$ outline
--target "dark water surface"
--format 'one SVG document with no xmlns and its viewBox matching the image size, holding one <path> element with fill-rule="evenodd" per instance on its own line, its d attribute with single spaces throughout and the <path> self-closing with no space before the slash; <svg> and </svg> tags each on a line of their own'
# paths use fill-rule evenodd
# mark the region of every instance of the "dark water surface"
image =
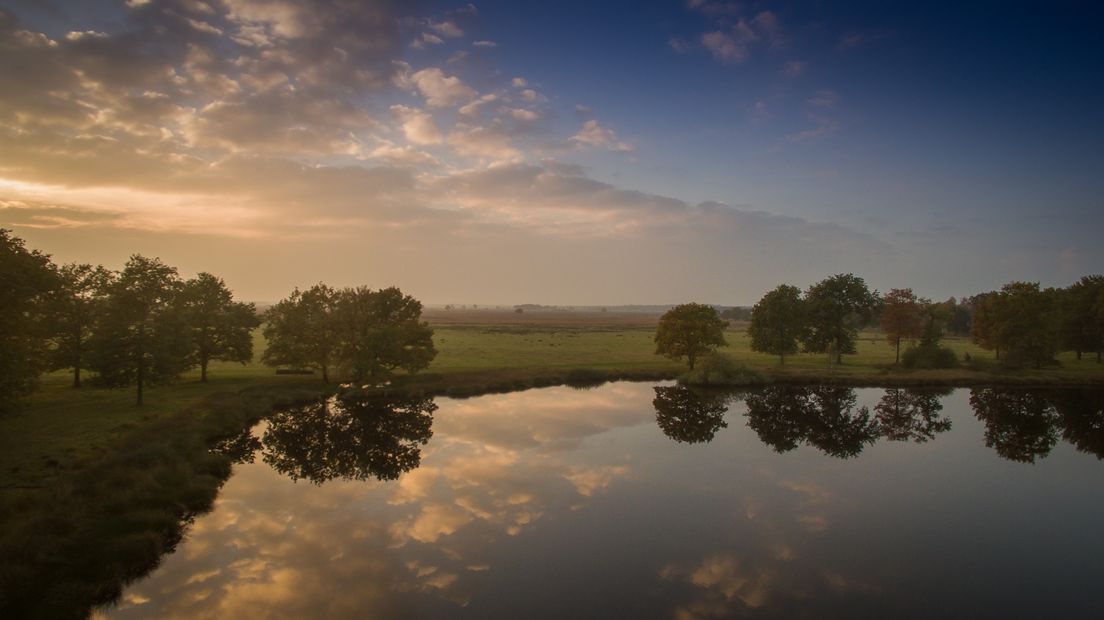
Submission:
<svg viewBox="0 0 1104 620">
<path fill-rule="evenodd" d="M 835 388 L 776 388 L 735 395 L 705 394 L 663 384 L 615 383 L 587 390 L 559 387 L 466 399 L 380 401 L 359 396 L 284 412 L 218 447 L 241 461 L 210 512 L 197 518 L 178 547 L 151 575 L 127 588 L 117 606 L 95 612 L 102 618 L 440 618 L 1009 617 L 1104 618 L 1104 393 L 1087 391 L 957 390 L 951 393 Z"/>
</svg>

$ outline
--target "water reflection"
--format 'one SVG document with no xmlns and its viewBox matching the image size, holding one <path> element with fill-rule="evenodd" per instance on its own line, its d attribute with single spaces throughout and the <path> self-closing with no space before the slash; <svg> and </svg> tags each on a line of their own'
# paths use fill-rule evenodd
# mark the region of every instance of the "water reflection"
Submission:
<svg viewBox="0 0 1104 620">
<path fill-rule="evenodd" d="M 1059 438 L 1058 426 L 1061 418 L 1045 392 L 1035 390 L 998 388 L 971 389 L 970 404 L 977 418 L 985 423 L 984 439 L 987 446 L 995 449 L 999 455 L 1010 460 L 1028 463 L 1033 463 L 1049 454 Z"/>
<path fill-rule="evenodd" d="M 438 408 L 431 398 L 414 396 L 385 398 L 357 392 L 349 392 L 321 401 L 278 412 L 268 418 L 268 424 L 260 441 L 263 460 L 275 470 L 295 480 L 306 479 L 317 484 L 336 478 L 363 480 L 373 477 L 382 480 L 395 480 L 403 473 L 417 467 L 421 460 L 421 449 L 432 436 L 433 413 Z"/>
<path fill-rule="evenodd" d="M 850 458 L 858 455 L 865 447 L 874 443 L 881 434 L 877 421 L 872 418 L 869 407 L 857 405 L 855 389 L 835 386 L 770 386 L 748 394 L 745 399 L 747 410 L 748 426 L 754 430 L 762 441 L 780 453 L 788 452 L 803 443 L 816 447 L 826 454 L 840 458 Z"/>
<path fill-rule="evenodd" d="M 657 423 L 665 435 L 680 443 L 699 443 L 712 441 L 718 430 L 728 426 L 723 417 L 728 409 L 729 398 L 723 393 L 693 389 L 682 386 L 655 387 L 655 397 L 653 401 Z"/>
<path fill-rule="evenodd" d="M 1052 392 L 1051 398 L 1055 408 L 1062 419 L 1063 429 L 1063 437 L 1080 451 L 1095 455 L 1099 459 L 1104 459 L 1104 390 L 1082 389 L 1071 389 Z"/>
<path fill-rule="evenodd" d="M 937 434 L 949 431 L 952 425 L 951 421 L 939 413 L 944 409 L 940 399 L 950 394 L 950 390 L 913 390 L 896 388 L 886 390 L 884 395 L 874 407 L 875 416 L 883 434 L 889 441 L 910 441 L 921 443 L 934 439 Z"/>
<path fill-rule="evenodd" d="M 775 386 L 735 396 L 662 385 L 618 383 L 584 391 L 554 388 L 460 400 L 386 402 L 347 397 L 281 412 L 252 433 L 226 439 L 218 449 L 240 461 L 211 513 L 196 520 L 183 544 L 148 578 L 128 588 L 119 606 L 103 613 L 116 618 L 375 617 L 549 618 L 572 617 L 702 618 L 713 617 L 931 617 L 984 608 L 995 616 L 1073 616 L 1104 599 L 1096 586 L 1104 544 L 1095 533 L 1104 512 L 1104 486 L 1091 485 L 1100 463 L 1056 444 L 1046 465 L 1030 470 L 995 456 L 980 438 L 1032 436 L 1037 421 L 1031 399 L 963 391 L 947 396 L 925 391 Z M 1104 417 L 1100 392 L 1036 392 L 1051 427 L 1079 449 L 1099 457 Z M 1029 601 L 1005 597 L 1009 590 L 1051 593 Z M 729 408 L 750 430 L 724 418 Z M 1052 567 L 1043 573 L 1021 570 L 1031 564 Z"/>
</svg>

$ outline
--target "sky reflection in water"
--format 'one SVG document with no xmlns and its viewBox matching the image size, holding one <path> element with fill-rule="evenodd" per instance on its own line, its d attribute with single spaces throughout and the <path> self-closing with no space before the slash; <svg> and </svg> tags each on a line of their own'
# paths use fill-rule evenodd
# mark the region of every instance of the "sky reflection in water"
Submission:
<svg viewBox="0 0 1104 620">
<path fill-rule="evenodd" d="M 179 547 L 153 574 L 128 588 L 118 606 L 96 614 L 109 618 L 416 617 L 643 617 L 670 618 L 834 616 L 1099 616 L 1104 598 L 1097 585 L 1104 568 L 1102 449 L 1104 422 L 1100 393 L 1064 392 L 1047 395 L 989 390 L 958 390 L 952 393 L 779 387 L 738 396 L 700 393 L 641 383 L 615 383 L 588 390 L 561 387 L 461 400 L 405 401 L 385 410 L 377 403 L 330 404 L 278 415 L 221 448 L 242 458 L 210 513 L 198 518 Z"/>
</svg>

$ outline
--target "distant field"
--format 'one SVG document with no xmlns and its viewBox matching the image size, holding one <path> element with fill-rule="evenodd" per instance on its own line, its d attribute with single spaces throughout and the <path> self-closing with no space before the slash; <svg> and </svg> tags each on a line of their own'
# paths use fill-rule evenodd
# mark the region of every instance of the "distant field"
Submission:
<svg viewBox="0 0 1104 620">
<path fill-rule="evenodd" d="M 472 376 L 476 385 L 500 377 L 528 377 L 542 373 L 557 377 L 573 369 L 675 374 L 685 366 L 655 355 L 652 337 L 659 316 L 646 314 L 583 312 L 526 312 L 486 310 L 435 310 L 424 315 L 434 328 L 438 355 L 427 372 L 447 378 Z M 198 383 L 198 371 L 189 372 L 176 384 L 149 389 L 145 408 L 133 407 L 133 389 L 109 390 L 87 388 L 72 390 L 67 372 L 43 377 L 42 389 L 28 399 L 26 410 L 0 419 L 0 489 L 39 484 L 75 462 L 108 449 L 113 440 L 142 425 L 195 404 L 213 394 L 266 383 L 280 384 L 317 381 L 317 377 L 275 376 L 274 371 L 256 361 L 250 364 L 212 363 L 209 384 Z M 836 378 L 875 382 L 904 376 L 918 380 L 963 381 L 1002 377 L 1000 368 L 993 366 L 988 373 L 966 370 L 908 372 L 892 368 L 894 351 L 877 332 L 863 332 L 856 355 L 845 356 L 843 366 L 828 367 L 826 355 L 802 354 L 788 358 L 783 368 L 775 357 L 751 352 L 743 324 L 732 324 L 726 334 L 729 346 L 720 351 L 749 367 L 776 375 L 811 381 Z M 1104 367 L 1089 357 L 1079 362 L 1069 353 L 1060 356 L 1062 367 L 1017 371 L 1011 375 L 1018 379 L 1104 380 Z M 948 338 L 943 341 L 961 355 L 968 352 L 975 360 L 992 360 L 993 355 L 962 338 Z M 255 360 L 259 360 L 265 344 L 259 329 L 255 334 Z"/>
</svg>

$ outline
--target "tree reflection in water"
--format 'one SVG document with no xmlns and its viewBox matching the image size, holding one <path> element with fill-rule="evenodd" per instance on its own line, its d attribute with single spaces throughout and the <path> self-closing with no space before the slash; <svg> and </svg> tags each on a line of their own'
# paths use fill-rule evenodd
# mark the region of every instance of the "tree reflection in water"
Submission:
<svg viewBox="0 0 1104 620">
<path fill-rule="evenodd" d="M 363 480 L 373 477 L 382 480 L 392 480 L 419 466 L 422 448 L 432 435 L 432 415 L 438 407 L 430 397 L 380 397 L 354 392 L 279 412 L 271 416 L 261 440 L 263 461 L 276 470 L 296 480 L 305 479 L 317 484 L 336 478 Z"/>
<path fill-rule="evenodd" d="M 750 393 L 746 398 L 748 424 L 758 435 L 761 440 L 779 453 L 787 452 L 805 443 L 816 447 L 826 454 L 840 458 L 849 458 L 858 455 L 866 446 L 874 443 L 880 435 L 878 423 L 871 418 L 869 407 L 856 407 L 857 399 L 854 389 L 834 386 L 771 386 Z"/>
<path fill-rule="evenodd" d="M 656 411 L 657 423 L 665 435 L 681 443 L 702 443 L 711 441 L 719 429 L 728 427 L 723 417 L 728 408 L 728 396 L 722 393 L 697 390 L 678 385 L 666 387 L 654 387 L 656 398 L 652 401 Z"/>
<path fill-rule="evenodd" d="M 892 388 L 887 390 L 881 399 L 874 407 L 875 416 L 883 435 L 890 441 L 910 441 L 921 443 L 934 439 L 935 435 L 950 430 L 952 425 L 951 420 L 939 414 L 943 409 L 941 397 L 949 395 L 949 390 L 917 390 Z"/>
<path fill-rule="evenodd" d="M 1062 437 L 1080 451 L 1095 455 L 1099 459 L 1104 459 L 1104 390 L 1096 389 L 1073 389 L 1069 390 L 1056 390 L 1049 396 L 1062 420 L 1063 430 Z"/>
<path fill-rule="evenodd" d="M 987 446 L 993 448 L 1004 458 L 1020 462 L 1033 463 L 1049 454 L 1058 439 L 1059 416 L 1053 405 L 1043 392 L 1020 389 L 996 388 L 971 389 L 970 403 L 976 417 L 986 425 L 985 440 Z"/>
</svg>

